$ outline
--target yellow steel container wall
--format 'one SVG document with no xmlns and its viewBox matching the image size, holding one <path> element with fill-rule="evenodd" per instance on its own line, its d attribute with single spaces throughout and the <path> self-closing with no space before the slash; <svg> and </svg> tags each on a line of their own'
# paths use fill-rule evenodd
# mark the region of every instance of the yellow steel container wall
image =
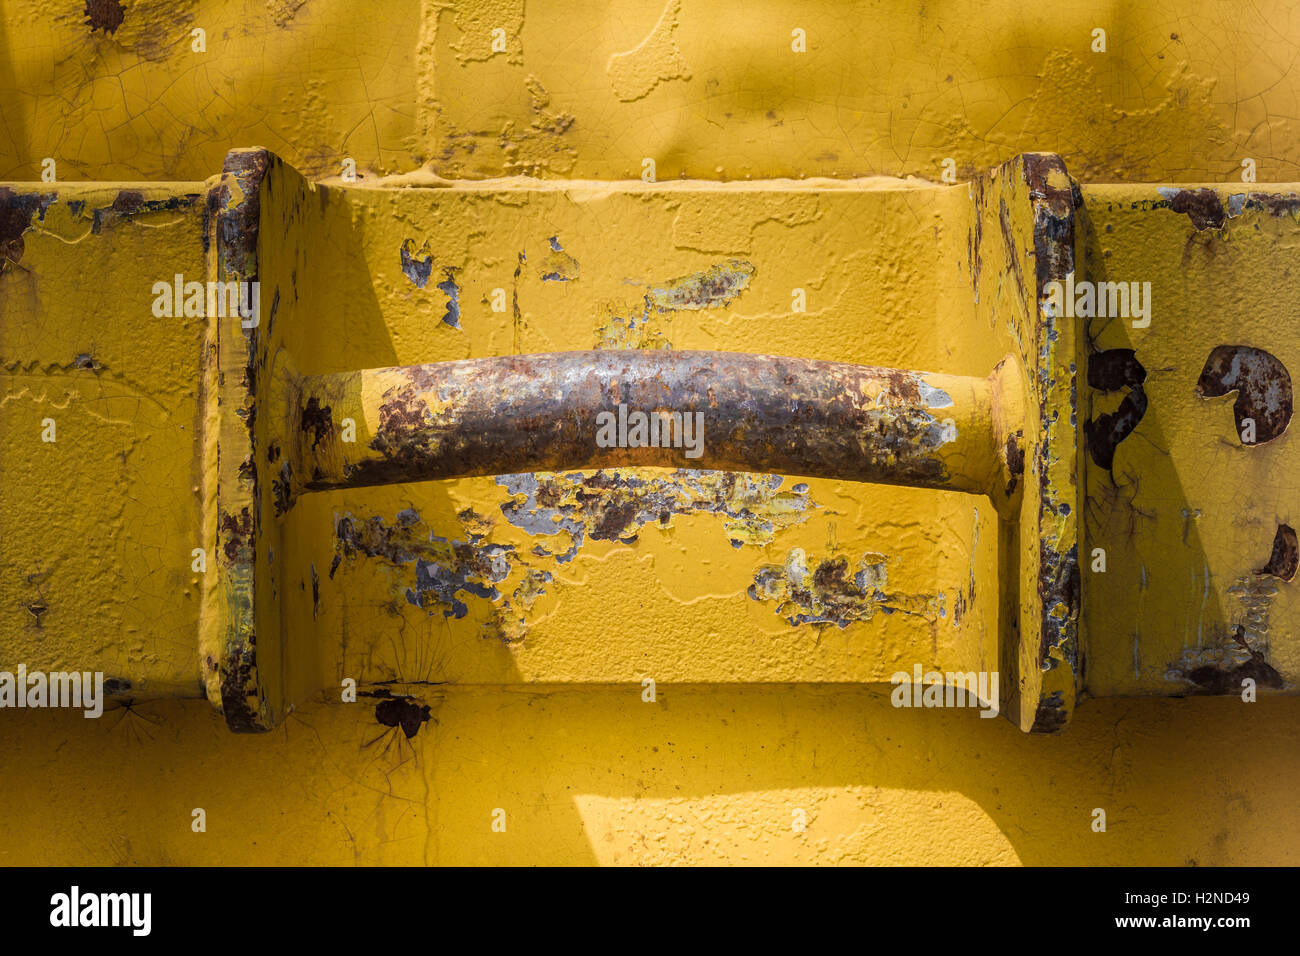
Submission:
<svg viewBox="0 0 1300 956">
<path fill-rule="evenodd" d="M 1234 444 L 1233 398 L 1199 398 L 1197 379 L 1216 346 L 1257 345 L 1295 369 L 1297 213 L 1231 198 L 1300 181 L 1295 6 L 1151 3 L 949 4 L 623 2 L 397 1 L 365 15 L 345 0 L 65 4 L 10 0 L 0 16 L 0 252 L 0 667 L 103 670 L 119 692 L 99 721 L 72 710 L 0 710 L 0 863 L 461 863 L 1294 864 L 1300 861 L 1300 699 L 1192 694 L 1206 636 L 1244 620 L 1242 638 L 1288 675 L 1300 669 L 1295 583 L 1259 572 L 1298 492 L 1284 437 L 1256 450 Z M 1148 411 L 1103 462 L 1081 456 L 1087 500 L 1078 527 L 1087 666 L 1066 730 L 1044 737 L 969 710 L 894 708 L 888 681 L 895 671 L 998 669 L 1022 609 L 1004 598 L 1021 562 L 988 497 L 824 479 L 620 469 L 594 483 L 563 473 L 337 489 L 302 495 L 279 525 L 277 725 L 265 734 L 231 734 L 220 711 L 224 643 L 216 444 L 230 369 L 216 360 L 216 320 L 154 311 L 156 281 L 210 278 L 221 210 L 208 204 L 231 150 L 259 146 L 274 152 L 258 258 L 264 324 L 274 311 L 298 376 L 560 350 L 672 348 L 771 354 L 985 378 L 1008 353 L 1013 261 L 1032 261 L 1027 208 L 978 191 L 989 170 L 1026 151 L 1059 152 L 1079 190 L 1077 275 L 1152 282 L 1152 324 L 1085 322 L 1089 353 L 1136 349 Z M 1117 413 L 1134 385 L 1089 391 L 1079 362 L 1080 421 Z M 1107 571 L 1092 573 L 1092 548 L 1106 549 Z M 358 703 L 341 702 L 344 680 L 358 682 Z M 1179 201 L 1180 184 L 1219 184 Z M 248 198 L 232 184 L 225 210 Z"/>
</svg>

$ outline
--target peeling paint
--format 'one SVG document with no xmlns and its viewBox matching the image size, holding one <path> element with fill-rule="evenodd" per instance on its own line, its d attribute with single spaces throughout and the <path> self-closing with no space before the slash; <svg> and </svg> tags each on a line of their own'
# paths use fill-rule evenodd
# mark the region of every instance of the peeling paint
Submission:
<svg viewBox="0 0 1300 956">
<path fill-rule="evenodd" d="M 556 235 L 548 238 L 549 250 L 542 258 L 539 263 L 539 271 L 542 281 L 550 281 L 567 282 L 576 279 L 579 273 L 579 263 L 575 258 L 564 251 Z"/>
<path fill-rule="evenodd" d="M 648 305 L 661 311 L 698 310 L 720 308 L 730 304 L 743 292 L 756 272 L 755 266 L 749 261 L 733 259 L 714 266 L 706 271 L 670 280 L 662 285 L 651 289 L 647 297 Z"/>
<path fill-rule="evenodd" d="M 525 474 L 502 476 L 496 479 L 513 497 L 500 508 L 509 523 L 543 539 L 557 538 L 556 543 L 541 541 L 533 549 L 534 554 L 554 557 L 560 564 L 572 561 L 587 540 L 634 542 L 644 526 L 670 528 L 674 515 L 713 514 L 724 516 L 723 530 L 733 548 L 768 545 L 779 531 L 805 522 L 817 505 L 810 498 L 807 484 L 799 483 L 786 491 L 780 490 L 786 480 L 782 476 L 686 470 L 678 470 L 663 476 L 648 476 L 631 470 L 615 469 L 586 474 Z"/>
<path fill-rule="evenodd" d="M 379 558 L 387 565 L 398 568 L 409 565 L 412 573 L 409 584 L 403 584 L 407 576 L 402 576 L 393 590 L 410 605 L 431 611 L 440 610 L 444 617 L 460 619 L 466 616 L 469 608 L 461 598 L 462 593 L 495 602 L 501 596 L 496 586 L 510 575 L 513 548 L 507 545 L 485 544 L 480 536 L 471 534 L 468 541 L 448 539 L 434 534 L 412 508 L 397 513 L 395 522 L 388 526 L 379 515 L 361 520 L 348 513 L 335 520 L 336 559 L 330 573 L 333 578 L 341 559 L 351 561 L 360 557 Z"/>
<path fill-rule="evenodd" d="M 1171 664 L 1165 675 L 1166 681 L 1182 681 L 1193 685 L 1193 693 L 1224 695 L 1241 694 L 1245 679 L 1252 679 L 1257 686 L 1278 689 L 1284 688 L 1285 680 L 1248 641 L 1244 627 L 1238 625 L 1231 634 L 1210 647 L 1187 649 L 1179 659 Z"/>
<path fill-rule="evenodd" d="M 460 307 L 459 302 L 460 290 L 455 280 L 455 269 L 448 267 L 443 270 L 445 278 L 443 282 L 438 283 L 437 288 L 447 296 L 447 307 L 441 319 L 442 323 L 452 328 L 460 329 Z"/>
<path fill-rule="evenodd" d="M 414 239 L 406 238 L 400 248 L 400 265 L 402 271 L 413 284 L 422 289 L 427 283 L 432 272 L 433 262 L 433 254 L 427 240 L 417 249 Z"/>
<path fill-rule="evenodd" d="M 902 594 L 888 592 L 887 556 L 877 553 L 864 553 L 851 571 L 848 558 L 842 556 L 822 558 L 810 569 L 808 557 L 802 548 L 793 548 L 782 565 L 760 565 L 747 592 L 752 600 L 777 602 L 776 613 L 792 625 L 834 625 L 842 629 L 857 621 L 871 621 L 877 614 L 910 613 L 933 621 L 945 616 L 945 603 L 943 594 Z"/>
<path fill-rule="evenodd" d="M 1147 411 L 1147 398 L 1143 387 L 1147 373 L 1132 349 L 1112 349 L 1091 354 L 1088 358 L 1087 377 L 1089 386 L 1103 393 L 1129 389 L 1115 411 L 1100 414 L 1095 418 L 1084 422 L 1083 428 L 1088 451 L 1097 465 L 1108 470 L 1112 469 L 1116 450 L 1119 444 L 1135 431 Z"/>
<path fill-rule="evenodd" d="M 1216 191 L 1208 188 L 1196 189 L 1185 189 L 1161 187 L 1157 190 L 1167 201 L 1168 208 L 1175 213 L 1186 214 L 1197 231 L 1201 231 L 1212 228 L 1217 229 L 1223 226 L 1227 217 L 1222 203 Z"/>
<path fill-rule="evenodd" d="M 757 270 L 749 261 L 733 259 L 715 265 L 704 271 L 680 277 L 652 286 L 637 304 L 611 303 L 603 305 L 596 329 L 596 348 L 666 349 L 673 347 L 668 335 L 672 317 L 681 313 L 723 308 L 731 304 L 743 293 Z"/>
<path fill-rule="evenodd" d="M 85 0 L 85 13 L 86 21 L 92 32 L 102 29 L 106 35 L 112 35 L 123 22 L 125 14 L 120 0 Z"/>
<path fill-rule="evenodd" d="M 1269 560 L 1265 566 L 1254 573 L 1258 575 L 1267 575 L 1289 582 L 1293 580 L 1300 565 L 1300 549 L 1297 545 L 1297 536 L 1295 530 L 1286 524 L 1278 524 Z"/>
<path fill-rule="evenodd" d="M 21 261 L 25 246 L 22 234 L 30 228 L 34 217 L 43 221 L 47 209 L 57 198 L 56 193 L 18 193 L 8 187 L 0 186 L 0 274 Z"/>
<path fill-rule="evenodd" d="M 517 645 L 524 640 L 528 627 L 528 615 L 538 598 L 547 593 L 544 586 L 554 580 L 551 572 L 535 568 L 527 568 L 509 598 L 502 602 L 500 611 L 492 625 L 484 624 L 484 637 L 492 636 L 509 645 Z"/>
<path fill-rule="evenodd" d="M 1248 444 L 1262 445 L 1282 435 L 1287 430 L 1293 409 L 1292 385 L 1288 370 L 1275 356 L 1265 350 L 1241 345 L 1215 347 L 1207 359 L 1196 386 L 1196 392 L 1202 399 L 1219 397 L 1235 391 L 1238 395 L 1233 406 L 1237 436 L 1240 441 L 1247 421 L 1253 422 L 1255 441 Z"/>
</svg>

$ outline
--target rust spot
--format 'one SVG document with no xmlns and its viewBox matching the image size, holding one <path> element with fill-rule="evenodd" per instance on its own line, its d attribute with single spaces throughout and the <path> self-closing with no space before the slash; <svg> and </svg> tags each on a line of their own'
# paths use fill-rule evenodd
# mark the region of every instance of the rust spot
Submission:
<svg viewBox="0 0 1300 956">
<path fill-rule="evenodd" d="M 228 154 L 223 165 L 222 181 L 209 194 L 209 210 L 217 215 L 217 237 L 220 255 L 219 266 L 224 266 L 225 279 L 255 279 L 257 274 L 257 254 L 260 217 L 260 190 L 272 157 L 266 150 L 254 150 L 236 150 Z M 231 185 L 231 179 L 238 183 L 242 197 L 236 201 Z"/>
<path fill-rule="evenodd" d="M 1221 200 L 1213 189 L 1204 188 L 1200 189 L 1181 189 L 1168 198 L 1168 206 L 1173 212 L 1187 215 L 1198 232 L 1209 228 L 1221 228 L 1226 220 L 1226 214 Z"/>
<path fill-rule="evenodd" d="M 1192 670 L 1186 677 L 1198 686 L 1200 691 L 1207 694 L 1231 694 L 1240 692 L 1243 680 L 1247 678 L 1253 679 L 1257 685 L 1280 689 L 1284 685 L 1281 676 L 1275 669 L 1258 657 L 1253 657 L 1248 661 L 1225 670 L 1210 664 Z"/>
<path fill-rule="evenodd" d="M 1293 217 L 1300 213 L 1300 196 L 1293 192 L 1289 194 L 1252 192 L 1247 195 L 1244 204 L 1244 208 L 1264 210 L 1274 217 L 1288 216 Z"/>
<path fill-rule="evenodd" d="M 1024 155 L 1024 176 L 1034 207 L 1034 226 L 1033 230 L 1037 287 L 1040 291 L 1049 281 L 1063 279 L 1074 267 L 1074 210 L 1082 206 L 1082 196 L 1078 186 L 1068 174 L 1060 157 L 1054 154 L 1039 153 Z M 1018 286 L 1024 287 L 1016 258 Z"/>
<path fill-rule="evenodd" d="M 249 509 L 245 506 L 237 517 L 227 512 L 221 512 L 218 524 L 219 531 L 226 539 L 223 548 L 223 552 L 231 564 L 251 563 L 253 559 L 253 528 L 252 519 Z"/>
<path fill-rule="evenodd" d="M 1300 549 L 1297 545 L 1297 536 L 1295 530 L 1286 524 L 1280 524 L 1277 529 L 1270 557 L 1266 566 L 1256 571 L 1256 575 L 1269 575 L 1288 582 L 1293 580 L 1300 564 Z"/>
<path fill-rule="evenodd" d="M 320 580 L 313 562 L 310 567 L 311 573 L 313 608 L 313 620 L 317 618 L 320 607 Z"/>
<path fill-rule="evenodd" d="M 408 740 L 413 738 L 418 732 L 422 724 L 431 718 L 431 709 L 429 705 L 422 704 L 413 698 L 402 696 L 393 696 L 382 700 L 375 706 L 375 717 L 380 724 L 392 728 L 400 727 Z"/>
<path fill-rule="evenodd" d="M 1243 679 L 1253 679 L 1258 686 L 1280 689 L 1286 685 L 1283 678 L 1250 643 L 1244 626 L 1239 624 L 1233 630 L 1230 641 L 1224 640 L 1214 646 L 1187 649 L 1180 660 L 1172 665 L 1166 679 L 1186 681 L 1196 685 L 1196 692 L 1203 694 L 1235 694 L 1241 692 Z"/>
<path fill-rule="evenodd" d="M 1067 647 L 1061 631 L 1077 620 L 1081 585 L 1077 557 L 1077 545 L 1072 545 L 1063 555 L 1044 542 L 1040 549 L 1038 592 L 1043 618 L 1039 663 L 1045 667 L 1049 665 L 1051 648 L 1060 646 L 1068 657 L 1078 651 L 1073 642 Z"/>
<path fill-rule="evenodd" d="M 272 494 L 276 516 L 286 513 L 293 503 L 293 471 L 290 461 L 286 458 L 282 460 L 278 477 L 272 477 Z M 276 457 L 279 457 L 278 446 L 276 452 Z"/>
<path fill-rule="evenodd" d="M 366 456 L 342 467 L 342 474 L 311 475 L 303 485 L 310 490 L 442 478 L 600 467 L 604 465 L 639 466 L 693 461 L 702 469 L 784 473 L 945 487 L 962 477 L 951 475 L 938 452 L 946 432 L 931 403 L 937 400 L 919 374 L 799 359 L 702 352 L 650 350 L 607 350 L 464 360 L 403 369 L 405 380 L 386 389 L 380 402 L 378 426 Z M 690 455 L 681 441 L 615 447 L 598 443 L 601 415 L 624 403 L 634 410 L 669 409 L 698 421 L 708 409 L 709 442 Z M 502 407 L 509 406 L 509 428 L 502 427 Z"/>
<path fill-rule="evenodd" d="M 1225 346 L 1215 347 L 1207 360 L 1196 386 L 1196 393 L 1202 398 L 1220 397 L 1236 390 L 1237 396 L 1233 406 L 1238 438 L 1242 437 L 1247 421 L 1253 422 L 1255 441 L 1242 444 L 1264 444 L 1283 434 L 1287 428 L 1292 414 L 1293 402 L 1290 376 L 1284 365 L 1269 352 L 1248 346 Z"/>
<path fill-rule="evenodd" d="M 1280 689 L 1285 683 L 1278 672 L 1265 661 L 1262 655 L 1251 646 L 1246 639 L 1244 626 L 1238 625 L 1232 635 L 1236 644 L 1250 656 L 1248 660 L 1231 667 L 1208 665 L 1197 667 L 1188 674 L 1188 678 L 1198 685 L 1205 693 L 1235 693 L 1240 690 L 1242 680 L 1248 678 L 1253 679 L 1257 685 Z"/>
<path fill-rule="evenodd" d="M 968 233 L 968 260 L 974 300 L 978 304 L 980 277 L 982 268 L 983 216 L 978 213 L 972 217 L 972 226 Z M 971 184 L 973 202 L 975 210 L 982 211 L 985 205 L 983 178 L 975 177 Z"/>
<path fill-rule="evenodd" d="M 1020 447 L 1019 442 L 1023 437 L 1023 431 L 1019 429 L 1016 433 L 1008 435 L 1003 451 L 1008 473 L 1011 475 L 1006 491 L 1008 495 L 1012 494 L 1024 472 L 1025 460 L 1024 450 Z"/>
<path fill-rule="evenodd" d="M 302 412 L 300 429 L 305 433 L 310 433 L 312 437 L 312 449 L 316 448 L 322 441 L 332 434 L 333 426 L 331 410 L 331 406 L 322 406 L 316 396 L 311 396 Z"/>
<path fill-rule="evenodd" d="M 22 235 L 30 227 L 34 216 L 43 220 L 47 208 L 56 198 L 55 194 L 18 193 L 7 187 L 0 187 L 0 272 L 4 271 L 9 263 L 19 263 L 26 248 Z"/>
<path fill-rule="evenodd" d="M 1060 157 L 1052 153 L 1029 153 L 1024 155 L 1024 179 L 1030 190 L 1030 196 L 1038 204 L 1044 206 L 1052 216 L 1064 219 L 1070 217 L 1074 208 L 1080 205 L 1073 181 L 1069 176 Z"/>
<path fill-rule="evenodd" d="M 1063 692 L 1059 690 L 1040 698 L 1035 714 L 1035 718 L 1030 730 L 1031 733 L 1042 734 L 1056 733 L 1064 727 L 1068 721 L 1069 713 L 1064 704 L 1064 697 Z"/>
<path fill-rule="evenodd" d="M 1123 388 L 1140 386 L 1145 382 L 1146 370 L 1136 358 L 1134 349 L 1111 349 L 1089 355 L 1087 366 L 1087 380 L 1090 387 L 1105 391 L 1115 391 Z"/>
<path fill-rule="evenodd" d="M 1016 287 L 1023 288 L 1024 284 L 1023 272 L 1020 252 L 1014 239 L 1009 209 L 1005 199 L 1001 199 L 999 207 L 999 224 L 1007 261 L 1015 278 Z"/>
<path fill-rule="evenodd" d="M 100 235 L 106 227 L 113 226 L 122 221 L 131 221 L 134 215 L 176 210 L 188 208 L 201 198 L 198 194 L 173 195 L 157 199 L 145 199 L 142 193 L 136 190 L 121 190 L 110 205 L 92 209 L 92 234 Z M 69 203 L 70 207 L 76 206 L 75 214 L 80 216 L 85 203 Z"/>
<path fill-rule="evenodd" d="M 1129 392 L 1114 412 L 1101 414 L 1094 420 L 1085 421 L 1083 428 L 1089 452 L 1095 463 L 1100 467 L 1111 470 L 1117 446 L 1135 430 L 1148 409 L 1144 388 L 1146 370 L 1136 358 L 1133 349 L 1114 349 L 1091 354 L 1088 359 L 1087 378 L 1089 386 L 1100 391 L 1117 391 L 1128 387 Z"/>
<path fill-rule="evenodd" d="M 119 0 L 85 0 L 85 18 L 92 31 L 102 28 L 106 34 L 113 34 L 122 23 L 124 19 L 124 8 Z"/>
<path fill-rule="evenodd" d="M 1135 430 L 1146 411 L 1147 403 L 1142 387 L 1136 387 L 1122 401 L 1115 413 L 1104 413 L 1095 420 L 1084 422 L 1084 430 L 1090 453 L 1097 465 L 1108 470 L 1112 469 L 1115 452 L 1120 442 Z"/>
<path fill-rule="evenodd" d="M 246 642 L 233 646 L 226 657 L 222 673 L 221 688 L 224 715 L 229 729 L 237 733 L 247 733 L 265 730 L 256 712 L 248 701 L 256 699 L 255 658 L 255 638 L 250 634 Z"/>
<path fill-rule="evenodd" d="M 129 215 L 138 212 L 144 205 L 145 201 L 142 193 L 135 190 L 121 190 L 115 198 L 111 208 L 114 213 Z"/>
</svg>

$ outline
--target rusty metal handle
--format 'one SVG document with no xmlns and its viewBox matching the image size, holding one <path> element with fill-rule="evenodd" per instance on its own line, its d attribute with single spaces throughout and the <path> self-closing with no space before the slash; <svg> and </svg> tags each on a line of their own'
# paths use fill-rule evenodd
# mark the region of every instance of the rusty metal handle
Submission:
<svg viewBox="0 0 1300 956">
<path fill-rule="evenodd" d="M 305 377 L 295 387 L 296 453 L 290 463 L 292 495 L 317 490 L 522 472 L 621 466 L 661 466 L 762 472 L 957 490 L 1004 497 L 1015 481 L 1005 450 L 1006 425 L 1019 411 L 1000 369 L 985 379 L 772 356 L 702 351 L 604 351 L 552 353 L 468 360 Z M 346 440 L 345 418 L 354 422 L 354 441 Z"/>
</svg>

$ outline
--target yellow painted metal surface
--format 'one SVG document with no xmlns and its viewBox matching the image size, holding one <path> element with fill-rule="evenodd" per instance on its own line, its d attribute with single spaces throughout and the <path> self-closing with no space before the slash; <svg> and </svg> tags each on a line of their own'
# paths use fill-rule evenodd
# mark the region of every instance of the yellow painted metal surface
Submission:
<svg viewBox="0 0 1300 956">
<path fill-rule="evenodd" d="M 1261 181 L 1300 180 L 1290 6 L 1243 16 L 1221 5 L 1067 5 L 1042 15 L 987 3 L 890 12 L 867 5 L 571 4 L 391 4 L 379 17 L 316 3 L 122 4 L 121 23 L 88 24 L 81 7 L 9 2 L 0 21 L 0 178 L 25 195 L 59 194 L 10 237 L 0 273 L 0 642 L 8 664 L 93 669 L 131 683 L 102 720 L 49 711 L 0 711 L 0 740 L 12 771 L 0 792 L 2 862 L 255 863 L 1297 863 L 1295 697 L 1154 699 L 1190 688 L 1168 672 L 1229 634 L 1245 602 L 1254 643 L 1261 600 L 1274 623 L 1296 620 L 1286 586 L 1257 586 L 1277 524 L 1288 520 L 1285 446 L 1234 448 L 1230 398 L 1200 399 L 1193 389 L 1211 348 L 1250 341 L 1288 362 L 1296 218 L 1253 208 L 1210 230 L 1163 206 L 1155 185 L 1093 186 L 1096 181 L 1240 183 L 1241 159 L 1254 158 Z M 985 180 L 985 171 L 1026 150 L 1057 150 L 1082 189 L 1077 272 L 1149 280 L 1156 290 L 1150 329 L 1085 323 L 1089 350 L 1136 348 L 1147 371 L 1148 412 L 1105 470 L 1085 456 L 1086 489 L 1114 497 L 1087 508 L 1078 535 L 1109 553 L 1105 577 L 1084 574 L 1086 672 L 1062 645 L 1015 723 L 1028 730 L 1039 694 L 1126 693 L 1150 699 L 1087 701 L 1061 736 L 1037 738 L 975 712 L 894 709 L 887 681 L 898 670 L 1017 669 L 1000 637 L 1054 612 L 1042 601 L 1007 602 L 1008 578 L 1031 572 L 986 497 L 818 480 L 621 470 L 590 482 L 561 473 L 346 490 L 304 496 L 284 518 L 278 618 L 279 727 L 265 735 L 231 735 L 202 697 L 219 700 L 227 608 L 219 602 L 219 394 L 216 319 L 153 314 L 156 280 L 209 277 L 217 235 L 207 200 L 230 149 L 262 144 L 278 155 L 261 221 L 262 314 L 303 375 L 552 350 L 668 347 L 770 353 L 985 377 L 1014 348 L 1037 303 L 1016 299 L 1012 262 L 1035 268 L 1024 179 Z M 1271 666 L 1295 674 L 1300 644 L 1273 637 Z M 347 678 L 371 694 L 411 694 L 399 708 L 382 695 L 339 701 Z M 1120 397 L 1085 394 L 1081 416 L 1112 409 Z M 1078 480 L 1074 464 L 1048 459 L 1054 483 Z M 58 183 L 39 182 L 43 158 L 56 159 Z M 1093 28 L 1107 29 L 1107 52 L 1091 52 Z M 207 832 L 191 830 L 192 808 L 207 809 Z M 961 183 L 938 181 L 950 156 Z"/>
</svg>

